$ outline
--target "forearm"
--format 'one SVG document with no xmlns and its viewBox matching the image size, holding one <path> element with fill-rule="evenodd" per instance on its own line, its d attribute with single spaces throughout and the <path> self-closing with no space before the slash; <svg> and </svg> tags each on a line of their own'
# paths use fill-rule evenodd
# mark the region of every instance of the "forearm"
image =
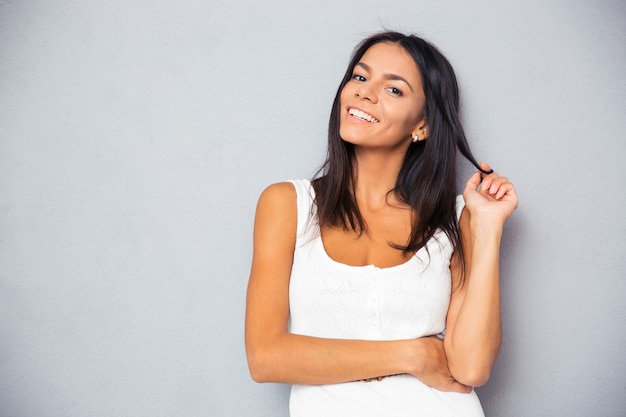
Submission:
<svg viewBox="0 0 626 417">
<path fill-rule="evenodd" d="M 452 375 L 461 382 L 474 386 L 481 385 L 486 382 L 498 353 L 501 341 L 499 268 L 499 252 L 502 230 L 502 224 L 474 221 L 470 226 L 468 267 L 464 295 L 453 330 L 446 335 L 444 344 Z"/>
<path fill-rule="evenodd" d="M 257 382 L 274 382 L 308 384 L 338 383 L 389 375 L 414 372 L 418 365 L 416 358 L 419 354 L 419 342 L 407 340 L 389 341 L 377 341 L 328 339 L 284 333 L 265 337 L 263 341 L 251 342 L 247 345 L 249 366 L 252 376 Z"/>
</svg>

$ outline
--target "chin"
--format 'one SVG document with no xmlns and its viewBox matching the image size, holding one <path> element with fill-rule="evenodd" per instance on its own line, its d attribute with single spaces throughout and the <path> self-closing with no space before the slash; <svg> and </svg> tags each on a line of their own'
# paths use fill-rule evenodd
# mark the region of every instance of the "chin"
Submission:
<svg viewBox="0 0 626 417">
<path fill-rule="evenodd" d="M 352 135 L 345 135 L 345 136 L 340 134 L 340 137 L 344 142 L 349 143 L 353 145 L 358 145 L 362 143 L 362 141 L 356 140 L 355 139 Z"/>
<path fill-rule="evenodd" d="M 361 135 L 355 134 L 357 133 L 351 130 L 353 129 L 341 129 L 340 127 L 339 131 L 339 135 L 341 139 L 345 142 L 347 142 L 355 145 L 363 142 L 363 136 Z"/>
</svg>

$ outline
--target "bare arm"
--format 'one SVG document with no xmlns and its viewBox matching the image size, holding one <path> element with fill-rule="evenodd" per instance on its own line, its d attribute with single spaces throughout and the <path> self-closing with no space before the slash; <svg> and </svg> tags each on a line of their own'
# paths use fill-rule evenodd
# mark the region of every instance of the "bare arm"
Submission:
<svg viewBox="0 0 626 417">
<path fill-rule="evenodd" d="M 289 282 L 296 238 L 297 216 L 295 189 L 288 182 L 269 186 L 260 197 L 255 221 L 253 258 L 247 296 L 245 336 L 247 356 L 251 375 L 256 381 L 313 384 L 344 382 L 402 373 L 411 373 L 430 385 L 443 390 L 465 392 L 470 389 L 453 380 L 448 373 L 446 358 L 440 341 L 430 338 L 412 340 L 376 341 L 329 339 L 297 335 L 288 333 L 289 303 Z"/>
<path fill-rule="evenodd" d="M 517 206 L 517 197 L 513 186 L 507 179 L 491 173 L 480 182 L 480 175 L 477 173 L 468 180 L 464 193 L 466 205 L 460 220 L 460 225 L 465 255 L 465 283 L 453 293 L 448 313 L 446 334 L 444 345 L 452 376 L 460 382 L 472 386 L 479 386 L 487 381 L 498 353 L 501 341 L 499 268 L 499 250 L 504 222 Z M 460 263 L 454 261 L 451 267 L 454 283 L 459 283 L 462 272 Z"/>
</svg>

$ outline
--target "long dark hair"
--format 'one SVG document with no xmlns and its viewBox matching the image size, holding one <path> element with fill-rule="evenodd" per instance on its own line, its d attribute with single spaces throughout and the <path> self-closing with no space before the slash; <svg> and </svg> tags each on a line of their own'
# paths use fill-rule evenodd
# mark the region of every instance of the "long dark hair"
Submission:
<svg viewBox="0 0 626 417">
<path fill-rule="evenodd" d="M 409 205 L 416 213 L 408 243 L 404 246 L 390 241 L 392 246 L 408 254 L 415 252 L 424 246 L 437 230 L 442 230 L 447 234 L 463 264 L 463 253 L 456 211 L 456 154 L 457 148 L 465 158 L 482 171 L 470 150 L 459 117 L 459 91 L 454 71 L 448 60 L 431 44 L 416 35 L 406 35 L 396 32 L 382 32 L 369 37 L 360 43 L 355 50 L 335 97 L 329 122 L 327 158 L 313 182 L 316 195 L 317 215 L 320 227 L 339 227 L 361 233 L 368 229 L 357 205 L 354 190 L 354 175 L 355 157 L 354 146 L 341 138 L 339 133 L 340 107 L 340 94 L 347 82 L 351 79 L 354 68 L 368 49 L 377 43 L 386 42 L 399 44 L 411 55 L 421 74 L 425 98 L 424 113 L 427 123 L 429 134 L 427 139 L 413 143 L 409 146 L 392 192 L 403 202 Z"/>
</svg>

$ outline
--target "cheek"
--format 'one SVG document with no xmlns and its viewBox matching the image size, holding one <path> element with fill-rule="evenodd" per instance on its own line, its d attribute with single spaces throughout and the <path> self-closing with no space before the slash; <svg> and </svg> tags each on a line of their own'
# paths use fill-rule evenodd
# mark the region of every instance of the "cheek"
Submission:
<svg viewBox="0 0 626 417">
<path fill-rule="evenodd" d="M 404 112 L 404 125 L 412 130 L 418 123 L 422 119 L 423 110 L 423 105 L 419 102 L 415 102 L 411 107 L 409 112 L 405 107 Z"/>
<path fill-rule="evenodd" d="M 400 106 L 392 109 L 388 109 L 387 114 L 393 114 L 394 124 L 395 125 L 403 130 L 412 130 L 416 126 L 420 119 L 419 115 L 419 111 L 411 110 L 413 111 L 407 111 L 408 109 L 404 106 Z"/>
<path fill-rule="evenodd" d="M 352 93 L 351 93 L 350 89 L 347 84 L 341 91 L 340 95 L 340 99 L 339 102 L 342 107 L 348 98 L 351 97 Z"/>
</svg>

